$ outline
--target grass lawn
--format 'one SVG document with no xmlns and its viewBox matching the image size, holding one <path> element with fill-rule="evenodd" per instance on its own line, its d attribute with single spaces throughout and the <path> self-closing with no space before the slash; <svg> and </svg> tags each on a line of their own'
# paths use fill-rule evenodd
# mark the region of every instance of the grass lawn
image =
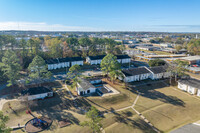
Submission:
<svg viewBox="0 0 200 133">
<path fill-rule="evenodd" d="M 137 87 L 137 89 L 141 92 L 141 96 L 140 96 L 135 108 L 145 116 L 155 127 L 164 132 L 167 132 L 182 125 L 192 122 L 194 122 L 200 119 L 200 108 L 199 103 L 200 105 L 200 100 L 197 99 L 185 93 L 180 93 L 182 92 L 178 90 L 174 90 L 172 87 L 168 86 L 161 82 L 162 83 L 153 84 L 149 86 L 150 85 L 145 85 Z"/>
<path fill-rule="evenodd" d="M 145 116 L 155 127 L 164 132 L 168 132 L 180 126 L 193 122 L 200 120 L 200 99 L 194 97 L 168 86 L 162 82 L 157 82 L 151 83 L 144 85 L 132 87 L 130 91 L 124 87 L 122 83 L 118 82 L 114 84 L 109 81 L 105 79 L 103 79 L 120 92 L 119 94 L 107 97 L 103 97 L 95 96 L 83 98 L 79 98 L 76 100 L 79 107 L 85 110 L 92 105 L 99 109 L 101 111 L 113 111 L 125 107 L 132 105 L 137 96 L 137 89 L 141 94 L 134 108 Z M 50 129 L 43 132 L 45 133 L 53 133 L 51 132 L 60 133 L 70 132 L 79 133 L 87 133 L 92 131 L 87 127 L 82 127 L 78 124 L 87 119 L 84 112 L 76 109 L 70 96 L 68 92 L 64 89 L 65 90 L 58 91 L 53 98 L 49 98 L 44 100 L 40 100 L 29 103 L 32 111 L 34 115 L 38 116 L 42 115 L 53 119 L 53 123 Z M 127 133 L 133 132 L 134 133 L 155 133 L 150 126 L 146 123 L 130 108 L 123 111 L 112 113 L 106 114 L 104 119 L 102 121 L 103 127 L 106 133 L 116 133 L 120 132 Z M 10 104 L 13 109 L 10 109 L 7 102 L 3 108 L 3 112 L 10 117 L 10 119 L 7 124 L 9 126 L 15 126 L 19 123 L 22 125 L 26 123 L 26 122 L 34 117 L 25 113 L 27 109 L 27 102 L 12 101 Z M 58 120 L 64 119 L 68 118 L 73 124 L 67 127 L 61 128 L 58 127 Z M 24 131 L 18 130 L 13 133 L 21 133 Z"/>
<path fill-rule="evenodd" d="M 200 80 L 200 74 L 196 74 L 188 72 L 185 73 L 189 75 L 190 75 L 190 76 L 199 80 Z"/>
<path fill-rule="evenodd" d="M 114 84 L 109 81 L 105 79 L 104 80 L 121 93 L 119 94 L 118 94 L 106 97 L 95 96 L 91 97 L 87 97 L 86 99 L 89 103 L 97 108 L 102 111 L 109 110 L 113 110 L 114 108 L 114 110 L 118 109 L 132 105 L 134 101 L 137 96 L 137 94 L 135 93 L 130 92 L 129 90 L 125 89 L 123 84 L 119 82 L 118 82 Z"/>
<path fill-rule="evenodd" d="M 143 51 L 149 53 L 154 53 L 158 55 L 171 55 L 173 53 L 170 53 L 162 51 L 154 51 L 142 50 Z"/>
<path fill-rule="evenodd" d="M 103 127 L 106 133 L 139 133 L 154 133 L 154 132 L 150 126 L 146 123 L 137 115 L 136 114 L 132 109 L 128 109 L 114 114 L 110 114 L 106 115 L 104 120 L 102 121 Z"/>
</svg>

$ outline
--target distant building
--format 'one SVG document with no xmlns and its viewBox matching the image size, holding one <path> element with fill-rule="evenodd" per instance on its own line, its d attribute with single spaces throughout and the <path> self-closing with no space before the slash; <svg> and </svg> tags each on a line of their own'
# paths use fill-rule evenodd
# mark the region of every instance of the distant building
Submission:
<svg viewBox="0 0 200 133">
<path fill-rule="evenodd" d="M 159 47 L 149 46 L 137 46 L 136 48 L 141 50 L 154 51 L 160 50 L 160 48 Z"/>
<path fill-rule="evenodd" d="M 123 81 L 125 82 L 128 82 L 139 81 L 147 79 L 157 80 L 159 79 L 171 77 L 170 76 L 171 73 L 167 71 L 167 67 L 165 66 L 158 66 L 156 67 L 149 67 L 151 68 L 146 67 L 134 68 L 123 70 L 122 71 L 123 75 L 124 73 L 124 77 Z M 122 77 L 119 77 L 120 80 L 122 80 Z"/>
<path fill-rule="evenodd" d="M 184 57 L 178 59 L 185 61 L 188 61 L 189 64 L 200 64 L 200 56 L 187 56 L 189 57 Z"/>
<path fill-rule="evenodd" d="M 191 94 L 195 95 L 200 96 L 200 80 L 195 79 L 191 78 L 187 78 L 189 79 L 182 79 L 178 80 L 178 88 Z"/>
<path fill-rule="evenodd" d="M 98 56 L 90 56 L 86 57 L 86 62 L 92 65 L 96 65 L 101 63 L 102 59 L 107 55 L 100 55 Z M 130 57 L 127 55 L 114 55 L 118 58 L 117 59 L 118 62 L 123 64 L 124 63 L 130 63 L 131 61 L 131 57 Z"/>
<path fill-rule="evenodd" d="M 70 57 L 68 58 L 61 58 L 51 59 L 45 60 L 46 63 L 48 67 L 48 70 L 51 70 L 63 68 L 70 67 L 76 64 L 79 65 L 83 65 L 84 59 L 80 57 Z"/>
<path fill-rule="evenodd" d="M 172 44 L 168 43 L 163 43 L 159 45 L 162 47 L 167 48 L 172 48 Z"/>
</svg>

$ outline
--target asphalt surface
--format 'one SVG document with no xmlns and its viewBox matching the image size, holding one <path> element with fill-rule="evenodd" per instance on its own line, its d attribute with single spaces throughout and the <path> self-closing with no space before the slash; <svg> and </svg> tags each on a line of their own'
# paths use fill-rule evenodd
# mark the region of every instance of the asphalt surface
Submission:
<svg viewBox="0 0 200 133">
<path fill-rule="evenodd" d="M 200 125 L 192 124 L 188 124 L 175 130 L 170 132 L 171 133 L 200 133 Z"/>
</svg>

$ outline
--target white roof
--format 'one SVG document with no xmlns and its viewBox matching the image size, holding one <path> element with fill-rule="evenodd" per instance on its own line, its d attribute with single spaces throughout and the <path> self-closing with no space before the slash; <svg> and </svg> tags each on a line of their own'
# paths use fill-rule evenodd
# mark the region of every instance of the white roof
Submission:
<svg viewBox="0 0 200 133">
<path fill-rule="evenodd" d="M 191 61 L 197 60 L 200 60 L 200 56 L 190 56 L 186 57 L 183 57 L 179 59 Z"/>
</svg>

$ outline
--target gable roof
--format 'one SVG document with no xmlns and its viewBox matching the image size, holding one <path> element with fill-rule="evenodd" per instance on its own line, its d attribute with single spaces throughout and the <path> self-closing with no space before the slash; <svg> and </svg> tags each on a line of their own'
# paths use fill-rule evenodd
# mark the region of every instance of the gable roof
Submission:
<svg viewBox="0 0 200 133">
<path fill-rule="evenodd" d="M 70 58 L 58 58 L 58 59 L 60 63 L 65 62 L 70 62 Z"/>
<path fill-rule="evenodd" d="M 96 56 L 87 56 L 92 60 L 98 60 L 102 59 L 107 55 L 100 55 Z"/>
<path fill-rule="evenodd" d="M 35 87 L 33 88 L 29 88 L 25 90 L 24 90 L 21 92 L 23 96 L 24 95 L 34 95 L 41 94 L 45 93 L 52 92 L 51 90 L 45 87 Z"/>
<path fill-rule="evenodd" d="M 81 57 L 70 57 L 70 59 L 69 57 L 70 61 L 83 61 L 85 60 Z"/>
<path fill-rule="evenodd" d="M 85 60 L 81 57 L 66 57 L 68 58 L 63 58 L 49 59 L 45 60 L 46 64 L 56 64 L 64 62 L 77 61 L 83 61 Z"/>
<path fill-rule="evenodd" d="M 133 76 L 143 74 L 150 73 L 145 67 L 142 67 L 138 68 L 134 68 L 128 69 L 124 70 L 126 69 L 122 70 L 123 74 L 127 77 L 128 76 Z"/>
<path fill-rule="evenodd" d="M 58 59 L 49 59 L 44 61 L 46 62 L 44 63 L 49 64 L 55 64 L 59 63 Z"/>
<path fill-rule="evenodd" d="M 100 55 L 96 56 L 87 56 L 92 60 L 98 60 L 102 59 L 107 55 Z M 132 58 L 127 55 L 114 55 L 118 58 L 116 59 L 123 59 Z"/>
<path fill-rule="evenodd" d="M 167 67 L 165 66 L 155 66 L 157 67 L 152 67 L 148 68 L 149 70 L 155 74 L 166 72 L 167 72 Z"/>
<path fill-rule="evenodd" d="M 200 80 L 195 79 L 191 78 L 187 78 L 185 79 L 181 79 L 177 81 L 179 82 L 190 86 L 200 89 Z"/>
<path fill-rule="evenodd" d="M 132 58 L 127 55 L 116 55 L 117 59 L 123 59 Z"/>
<path fill-rule="evenodd" d="M 95 88 L 95 86 L 91 84 L 88 80 L 81 78 L 80 79 L 80 83 L 78 83 L 81 87 L 82 88 L 78 87 L 79 91 L 85 91 L 89 89 L 90 88 Z"/>
</svg>

